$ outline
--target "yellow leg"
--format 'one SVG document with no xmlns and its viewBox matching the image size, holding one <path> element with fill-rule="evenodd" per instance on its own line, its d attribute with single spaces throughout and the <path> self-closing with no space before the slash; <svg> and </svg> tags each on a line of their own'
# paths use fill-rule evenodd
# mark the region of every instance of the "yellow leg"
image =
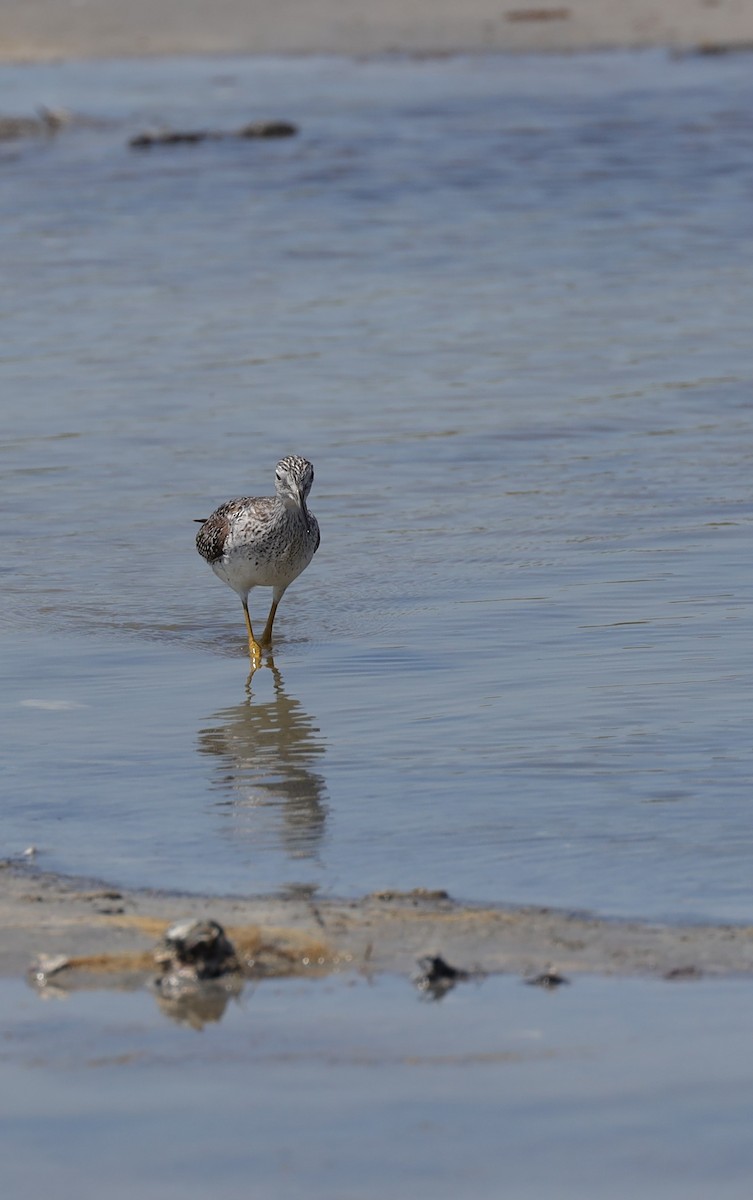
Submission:
<svg viewBox="0 0 753 1200">
<path fill-rule="evenodd" d="M 264 647 L 270 646 L 272 641 L 272 631 L 275 617 L 279 601 L 273 600 L 265 627 L 261 639 L 260 645 Z"/>
<path fill-rule="evenodd" d="M 247 602 L 244 598 L 242 602 L 248 637 L 249 654 L 254 668 L 258 666 L 261 658 L 261 647 L 254 637 Z"/>
</svg>

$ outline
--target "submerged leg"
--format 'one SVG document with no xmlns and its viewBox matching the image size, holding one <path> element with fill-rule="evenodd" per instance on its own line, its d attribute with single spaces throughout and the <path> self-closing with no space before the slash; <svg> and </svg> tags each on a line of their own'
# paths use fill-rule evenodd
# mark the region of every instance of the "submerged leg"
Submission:
<svg viewBox="0 0 753 1200">
<path fill-rule="evenodd" d="M 248 637 L 249 654 L 254 668 L 259 665 L 261 654 L 261 647 L 254 637 L 246 598 L 242 598 L 242 602 L 244 614 Z"/>
</svg>

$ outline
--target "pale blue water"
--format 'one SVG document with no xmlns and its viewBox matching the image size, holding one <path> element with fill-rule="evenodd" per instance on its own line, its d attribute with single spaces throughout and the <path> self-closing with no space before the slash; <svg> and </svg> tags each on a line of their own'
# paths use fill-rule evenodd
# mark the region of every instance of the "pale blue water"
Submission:
<svg viewBox="0 0 753 1200">
<path fill-rule="evenodd" d="M 749 316 L 753 303 L 753 84 L 748 57 L 676 60 L 653 55 L 385 62 L 196 60 L 0 68 L 0 111 L 61 104 L 103 124 L 72 129 L 53 142 L 0 146 L 0 375 L 5 516 L 0 535 L 3 742 L 7 745 L 2 853 L 39 845 L 41 866 L 127 883 L 223 892 L 266 891 L 299 881 L 339 894 L 426 884 L 472 900 L 546 903 L 625 915 L 751 919 L 750 713 L 753 672 L 750 553 L 753 434 Z M 323 530 L 322 551 L 280 607 L 276 670 L 259 672 L 247 696 L 240 606 L 195 554 L 193 521 L 233 494 L 269 492 L 276 458 L 293 450 L 313 459 L 317 476 L 311 501 Z M 137 154 L 125 148 L 128 135 L 154 125 L 227 127 L 275 115 L 301 122 L 300 137 L 273 143 L 225 142 Z M 256 594 L 251 606 L 260 620 L 268 595 Z"/>
<path fill-rule="evenodd" d="M 27 1200 L 49 1193 L 68 1199 L 127 1198 L 261 1200 L 373 1200 L 409 1196 L 422 1200 L 499 1200 L 574 1200 L 649 1196 L 654 1200 L 747 1200 L 752 1166 L 749 1116 L 753 1095 L 747 1046 L 753 1033 L 749 983 L 580 980 L 552 995 L 504 977 L 458 988 L 438 1004 L 421 1003 L 405 981 L 384 978 L 376 982 L 267 982 L 230 1005 L 221 1021 L 197 1032 L 168 1023 L 149 995 L 83 994 L 43 1005 L 22 984 L 1 983 L 0 997 L 5 1020 L 0 1170 L 4 1196 Z"/>
</svg>

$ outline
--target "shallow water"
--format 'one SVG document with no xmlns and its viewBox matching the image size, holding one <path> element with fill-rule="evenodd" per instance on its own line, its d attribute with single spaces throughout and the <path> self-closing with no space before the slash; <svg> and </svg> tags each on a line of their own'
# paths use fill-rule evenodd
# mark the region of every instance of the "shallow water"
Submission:
<svg viewBox="0 0 753 1200">
<path fill-rule="evenodd" d="M 167 1022 L 149 994 L 79 994 L 43 1005 L 20 983 L 0 982 L 4 1092 L 0 1166 L 3 1195 L 26 1198 L 51 1192 L 65 1198 L 120 1197 L 280 1197 L 316 1200 L 380 1200 L 387 1196 L 534 1200 L 611 1196 L 623 1200 L 646 1194 L 657 1200 L 742 1200 L 750 1194 L 751 1156 L 749 1117 L 753 1089 L 745 1047 L 753 1034 L 749 982 L 707 982 L 691 984 L 581 979 L 551 995 L 504 977 L 458 987 L 438 1003 L 421 1001 L 406 982 L 384 977 L 378 981 L 270 982 L 249 990 L 202 1032 Z"/>
<path fill-rule="evenodd" d="M 198 60 L 0 68 L 0 108 L 17 112 L 61 104 L 94 120 L 51 141 L 0 146 L 2 466 L 7 502 L 2 537 L 3 738 L 14 750 L 4 792 L 4 853 L 38 844 L 40 865 L 124 883 L 247 893 L 302 883 L 345 895 L 380 887 L 442 886 L 458 897 L 593 908 L 605 913 L 749 920 L 752 627 L 749 558 L 753 409 L 750 386 L 752 87 L 748 57 L 677 60 L 652 55 L 386 62 Z M 240 606 L 193 552 L 193 521 L 233 494 L 268 494 L 277 457 L 304 452 L 317 467 L 311 505 L 322 525 L 322 550 L 281 606 L 274 669 L 258 671 L 247 693 Z M 151 125 L 227 127 L 278 115 L 301 123 L 301 137 L 273 143 L 222 142 L 136 154 L 125 138 Z M 251 610 L 261 619 L 268 594 L 256 593 Z"/>
</svg>

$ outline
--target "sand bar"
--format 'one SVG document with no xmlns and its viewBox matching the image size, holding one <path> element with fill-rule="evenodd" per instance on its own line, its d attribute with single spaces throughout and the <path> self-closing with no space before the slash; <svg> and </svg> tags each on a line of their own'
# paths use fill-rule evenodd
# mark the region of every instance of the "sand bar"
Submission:
<svg viewBox="0 0 753 1200">
<path fill-rule="evenodd" d="M 580 973 L 678 978 L 753 974 L 753 927 L 715 924 L 676 925 L 607 920 L 594 915 L 536 908 L 460 904 L 442 892 L 382 892 L 355 899 L 322 898 L 293 890 L 289 895 L 254 897 L 207 897 L 131 890 L 46 873 L 10 860 L 0 865 L 0 919 L 5 933 L 0 951 L 0 976 L 22 975 L 38 954 L 100 957 L 100 986 L 111 967 L 112 984 L 128 955 L 146 956 L 169 925 L 180 918 L 214 919 L 237 937 L 252 928 L 270 932 L 270 936 L 325 947 L 330 962 L 370 973 L 389 972 L 411 976 L 421 956 L 439 954 L 455 966 L 472 972 L 529 975 L 553 965 L 570 976 Z"/>
<path fill-rule="evenodd" d="M 438 54 L 461 52 L 565 52 L 607 48 L 659 46 L 716 50 L 753 45 L 753 7 L 744 0 L 603 0 L 463 0 L 426 0 L 422 3 L 382 0 L 377 5 L 363 0 L 131 0 L 126 4 L 110 0 L 0 0 L 0 59 L 7 62 L 40 61 L 67 58 L 197 54 L 313 54 L 374 55 L 387 53 Z"/>
</svg>

